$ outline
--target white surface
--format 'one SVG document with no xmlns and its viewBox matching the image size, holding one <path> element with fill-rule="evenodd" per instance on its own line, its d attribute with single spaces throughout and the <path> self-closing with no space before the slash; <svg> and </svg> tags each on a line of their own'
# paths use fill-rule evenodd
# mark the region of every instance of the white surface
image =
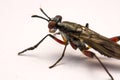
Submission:
<svg viewBox="0 0 120 80">
<path fill-rule="evenodd" d="M 67 47 L 66 54 L 64 58 L 55 68 L 51 69 L 47 68 L 51 65 L 60 57 L 64 46 L 60 45 L 52 40 L 53 39 L 48 38 L 36 49 L 35 50 L 24 53 L 22 57 L 17 55 L 18 52 L 35 44 L 40 40 L 48 33 L 47 22 L 43 20 L 39 19 L 32 19 L 30 16 L 34 14 L 43 15 L 39 10 L 39 9 L 41 5 L 44 10 L 50 17 L 54 17 L 55 15 L 59 14 L 63 16 L 63 20 L 75 22 L 84 25 L 88 22 L 90 24 L 90 28 L 103 35 L 109 37 L 120 35 L 120 0 L 58 0 L 41 0 L 0 0 L 0 54 L 0 80 L 109 80 L 109 77 L 100 65 L 95 59 L 92 59 L 88 58 L 82 54 L 79 50 L 74 51 L 70 46 Z M 116 80 L 120 80 L 120 60 L 112 59 L 102 56 L 98 53 L 97 55 L 99 56 L 115 79 Z"/>
</svg>

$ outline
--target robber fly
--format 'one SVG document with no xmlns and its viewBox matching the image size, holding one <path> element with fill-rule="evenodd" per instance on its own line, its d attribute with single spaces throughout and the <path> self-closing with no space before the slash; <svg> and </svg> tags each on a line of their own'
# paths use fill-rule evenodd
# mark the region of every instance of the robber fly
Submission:
<svg viewBox="0 0 120 80">
<path fill-rule="evenodd" d="M 53 65 L 48 68 L 53 68 L 57 63 L 61 61 L 64 56 L 67 45 L 69 44 L 73 47 L 72 48 L 76 50 L 77 48 L 80 49 L 81 52 L 85 55 L 91 58 L 95 57 L 99 62 L 101 65 L 105 70 L 112 80 L 114 80 L 113 76 L 110 73 L 101 61 L 96 55 L 96 54 L 88 50 L 90 48 L 92 48 L 99 52 L 101 54 L 110 58 L 110 57 L 113 58 L 120 59 L 120 45 L 116 43 L 116 42 L 120 40 L 120 36 L 117 36 L 112 38 L 108 38 L 101 35 L 90 29 L 89 28 L 88 22 L 85 26 L 71 22 L 67 21 L 62 21 L 62 17 L 59 15 L 58 15 L 53 18 L 50 18 L 40 7 L 41 12 L 48 18 L 41 17 L 43 16 L 34 15 L 31 17 L 35 17 L 43 19 L 47 21 L 48 23 L 49 32 L 55 34 L 47 34 L 42 40 L 32 47 L 30 47 L 18 53 L 18 55 L 19 55 L 29 50 L 32 50 L 38 47 L 38 46 L 45 38 L 49 36 L 50 37 L 59 43 L 63 45 L 65 45 L 62 55 Z M 63 40 L 58 39 L 55 35 L 61 35 Z M 59 32 L 56 32 L 56 30 L 59 30 Z"/>
</svg>

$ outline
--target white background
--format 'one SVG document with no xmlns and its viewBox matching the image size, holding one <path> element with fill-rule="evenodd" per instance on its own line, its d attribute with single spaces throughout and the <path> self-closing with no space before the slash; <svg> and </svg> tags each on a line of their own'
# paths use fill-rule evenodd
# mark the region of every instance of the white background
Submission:
<svg viewBox="0 0 120 80">
<path fill-rule="evenodd" d="M 35 14 L 43 16 L 43 14 L 38 10 L 41 6 L 47 14 L 51 17 L 53 17 L 58 14 L 62 15 L 63 16 L 63 20 L 75 22 L 84 25 L 89 22 L 91 29 L 107 37 L 111 37 L 115 36 L 120 35 L 120 0 L 41 0 L 0 0 L 0 80 L 110 80 L 109 76 L 107 74 L 97 61 L 96 59 L 91 59 L 85 56 L 78 50 L 74 51 L 70 46 L 67 47 L 66 54 L 64 58 L 57 66 L 52 69 L 47 68 L 51 65 L 60 57 L 64 47 L 63 45 L 60 45 L 50 38 L 48 38 L 36 49 L 32 51 L 25 52 L 22 56 L 18 56 L 17 53 L 35 44 L 42 39 L 45 35 L 49 33 L 48 31 L 47 24 L 49 24 L 45 21 L 40 19 L 35 19 L 31 18 L 31 15 Z M 109 70 L 115 79 L 116 80 L 120 80 L 120 60 L 109 58 L 102 56 L 97 52 L 96 53 L 103 62 L 105 65 Z"/>
</svg>

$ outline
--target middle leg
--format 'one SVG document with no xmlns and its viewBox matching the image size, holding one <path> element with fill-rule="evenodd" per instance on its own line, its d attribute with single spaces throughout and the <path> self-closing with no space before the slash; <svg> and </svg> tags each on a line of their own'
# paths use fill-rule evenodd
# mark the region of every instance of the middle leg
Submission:
<svg viewBox="0 0 120 80">
<path fill-rule="evenodd" d="M 56 66 L 56 64 L 60 62 L 63 58 L 65 53 L 66 48 L 68 44 L 68 41 L 67 41 L 64 48 L 62 55 L 54 64 L 49 67 L 50 68 L 54 68 L 52 67 Z"/>
</svg>

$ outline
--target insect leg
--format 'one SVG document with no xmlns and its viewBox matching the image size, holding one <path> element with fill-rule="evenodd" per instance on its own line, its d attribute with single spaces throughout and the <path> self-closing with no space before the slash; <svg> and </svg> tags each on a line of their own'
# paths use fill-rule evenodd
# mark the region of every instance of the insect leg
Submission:
<svg viewBox="0 0 120 80">
<path fill-rule="evenodd" d="M 64 48 L 62 55 L 53 65 L 48 68 L 53 68 L 56 64 L 62 60 L 64 56 L 66 48 L 68 44 L 68 41 L 67 41 Z"/>
<path fill-rule="evenodd" d="M 92 52 L 85 50 L 81 51 L 84 52 L 82 53 L 88 57 L 93 58 L 93 56 L 94 56 Z"/>
<path fill-rule="evenodd" d="M 52 35 L 60 35 L 60 32 L 56 33 Z"/>
<path fill-rule="evenodd" d="M 92 58 L 95 57 L 104 69 L 111 78 L 111 80 L 114 80 L 113 76 L 112 76 L 108 70 L 98 57 L 92 52 L 90 51 L 86 51 L 86 49 L 84 52 L 83 50 L 84 54 L 88 54 L 86 55 Z"/>
<path fill-rule="evenodd" d="M 109 39 L 112 40 L 114 42 L 118 42 L 120 40 L 120 36 L 115 36 L 117 37 L 113 37 Z"/>
<path fill-rule="evenodd" d="M 52 35 L 51 34 L 47 34 L 44 38 L 35 45 L 32 47 L 30 47 L 18 53 L 18 55 L 19 55 L 29 50 L 33 50 L 38 47 L 38 46 L 45 38 L 49 36 L 59 43 L 65 45 L 65 42 L 58 39 Z"/>
<path fill-rule="evenodd" d="M 113 76 L 112 76 L 105 66 L 97 56 L 93 53 L 94 56 L 99 62 L 104 69 L 111 78 L 111 80 L 114 80 Z"/>
</svg>

